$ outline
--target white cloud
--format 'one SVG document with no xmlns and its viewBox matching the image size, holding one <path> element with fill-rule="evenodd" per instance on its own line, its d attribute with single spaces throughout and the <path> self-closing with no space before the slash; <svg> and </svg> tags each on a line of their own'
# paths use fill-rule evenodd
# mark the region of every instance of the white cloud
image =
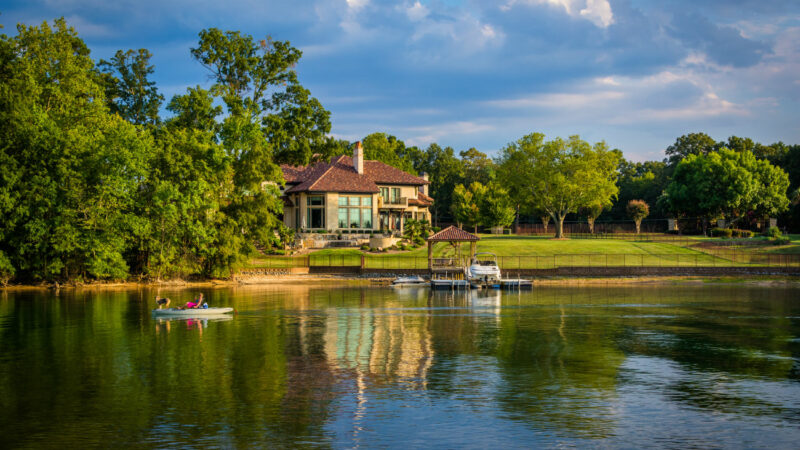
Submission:
<svg viewBox="0 0 800 450">
<path fill-rule="evenodd" d="M 362 8 L 368 4 L 370 0 L 346 0 L 347 4 L 349 8 L 357 10 Z"/>
<path fill-rule="evenodd" d="M 406 8 L 406 14 L 410 20 L 415 21 L 419 21 L 428 16 L 429 10 L 417 0 L 412 6 Z"/>
<path fill-rule="evenodd" d="M 579 14 L 591 21 L 598 27 L 606 28 L 614 22 L 613 14 L 608 0 L 587 0 L 585 8 L 580 10 Z"/>
<path fill-rule="evenodd" d="M 590 21 L 598 27 L 602 28 L 606 28 L 614 23 L 614 15 L 610 4 L 608 0 L 510 0 L 499 8 L 503 11 L 507 11 L 516 4 L 543 5 L 547 5 L 559 9 L 563 9 L 566 14 L 573 17 L 581 17 Z"/>
</svg>

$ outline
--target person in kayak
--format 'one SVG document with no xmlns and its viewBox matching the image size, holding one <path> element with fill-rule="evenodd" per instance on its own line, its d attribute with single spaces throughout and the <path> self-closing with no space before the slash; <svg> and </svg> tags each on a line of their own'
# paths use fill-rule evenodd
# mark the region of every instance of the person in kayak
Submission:
<svg viewBox="0 0 800 450">
<path fill-rule="evenodd" d="M 185 309 L 195 309 L 202 308 L 203 300 L 203 295 L 201 292 L 198 297 L 193 301 L 187 302 L 185 305 Z"/>
<path fill-rule="evenodd" d="M 170 299 L 165 297 L 159 297 L 158 294 L 155 298 L 159 309 L 168 308 L 170 303 Z"/>
</svg>

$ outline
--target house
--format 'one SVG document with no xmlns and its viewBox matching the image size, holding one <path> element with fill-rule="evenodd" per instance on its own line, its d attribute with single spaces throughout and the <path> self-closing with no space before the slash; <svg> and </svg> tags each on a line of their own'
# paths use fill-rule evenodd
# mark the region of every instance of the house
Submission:
<svg viewBox="0 0 800 450">
<path fill-rule="evenodd" d="M 346 229 L 355 232 L 383 231 L 402 232 L 404 221 L 410 218 L 430 220 L 429 208 L 433 200 L 427 195 L 428 183 L 427 176 L 419 177 L 378 161 L 364 159 L 364 151 L 361 143 L 357 142 L 352 156 L 337 156 L 329 162 L 318 162 L 305 167 L 281 165 L 287 185 L 283 188 L 284 210 L 284 225 L 299 231 L 325 231 L 334 232 Z"/>
</svg>

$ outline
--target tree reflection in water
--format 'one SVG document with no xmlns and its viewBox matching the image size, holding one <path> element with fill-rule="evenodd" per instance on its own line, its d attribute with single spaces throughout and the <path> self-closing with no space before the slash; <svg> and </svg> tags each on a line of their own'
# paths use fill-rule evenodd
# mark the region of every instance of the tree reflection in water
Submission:
<svg viewBox="0 0 800 450">
<path fill-rule="evenodd" d="M 538 287 L 530 292 L 471 291 L 461 292 L 321 285 L 222 288 L 206 294 L 215 306 L 234 306 L 240 314 L 221 320 L 164 321 L 151 316 L 153 292 L 69 290 L 4 292 L 0 299 L 0 428 L 5 446 L 17 447 L 59 442 L 69 445 L 239 446 L 270 445 L 396 445 L 408 439 L 439 439 L 454 445 L 482 445 L 508 438 L 547 445 L 588 442 L 618 444 L 649 436 L 663 436 L 671 445 L 702 444 L 708 432 L 700 423 L 728 426 L 720 444 L 759 443 L 766 434 L 775 442 L 794 437 L 800 403 L 797 368 L 800 327 L 797 288 L 699 287 Z"/>
</svg>

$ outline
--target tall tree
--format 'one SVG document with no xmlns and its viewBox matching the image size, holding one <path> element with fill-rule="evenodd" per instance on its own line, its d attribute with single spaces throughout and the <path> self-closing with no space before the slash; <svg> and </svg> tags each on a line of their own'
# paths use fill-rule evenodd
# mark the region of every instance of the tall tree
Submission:
<svg viewBox="0 0 800 450">
<path fill-rule="evenodd" d="M 536 206 L 547 212 L 553 219 L 556 226 L 556 238 L 563 238 L 563 221 L 567 214 L 575 212 L 580 208 L 599 203 L 606 203 L 618 193 L 616 184 L 618 163 L 621 157 L 619 152 L 609 150 L 603 141 L 592 146 L 574 135 L 567 140 L 558 138 L 544 143 L 544 135 L 540 133 L 533 133 L 522 138 L 504 148 L 500 158 L 501 165 L 514 163 L 520 179 L 527 179 L 529 184 L 526 197 Z"/>
<path fill-rule="evenodd" d="M 789 201 L 785 194 L 789 186 L 788 176 L 782 169 L 772 166 L 767 160 L 759 160 L 749 151 L 737 152 L 723 148 L 722 150 L 704 155 L 690 155 L 678 164 L 671 182 L 667 187 L 662 201 L 675 213 L 688 217 L 702 218 L 704 229 L 708 220 L 725 217 L 735 220 L 751 210 L 760 217 L 774 215 L 787 209 Z"/>
<path fill-rule="evenodd" d="M 362 142 L 364 150 L 365 159 L 377 160 L 411 173 L 416 173 L 415 169 L 411 160 L 404 158 L 407 152 L 404 142 L 391 135 L 384 133 L 373 133 L 363 138 Z"/>
<path fill-rule="evenodd" d="M 294 69 L 302 54 L 288 42 L 269 39 L 256 41 L 249 35 L 212 28 L 200 32 L 198 46 L 191 49 L 191 55 L 212 73 L 214 82 L 210 92 L 223 102 L 226 114 L 219 125 L 217 138 L 232 162 L 233 171 L 231 189 L 221 210 L 217 226 L 218 252 L 210 256 L 208 269 L 215 275 L 228 275 L 254 248 L 272 246 L 276 240 L 274 232 L 280 225 L 277 215 L 283 211 L 277 184 L 284 182 L 277 162 L 307 163 L 329 128 L 328 115 L 299 83 Z"/>
<path fill-rule="evenodd" d="M 136 125 L 155 124 L 159 122 L 159 109 L 164 100 L 163 95 L 159 94 L 155 83 L 148 78 L 154 73 L 154 68 L 150 63 L 151 53 L 144 48 L 137 51 L 131 50 L 124 51 L 118 50 L 110 60 L 100 60 L 97 67 L 100 69 L 105 89 L 106 100 L 112 113 L 116 113 L 126 120 Z"/>
<path fill-rule="evenodd" d="M 515 215 L 515 210 L 507 191 L 498 183 L 493 181 L 487 185 L 484 193 L 479 199 L 479 207 L 481 219 L 481 224 L 486 227 L 507 227 L 513 222 Z"/>
<path fill-rule="evenodd" d="M 432 207 L 432 212 L 434 220 L 434 225 L 438 225 L 441 221 L 449 218 L 454 197 L 454 191 L 457 184 L 463 183 L 463 166 L 461 162 L 454 154 L 454 150 L 450 147 L 443 148 L 434 142 L 426 149 L 424 157 L 425 161 L 421 166 L 423 172 L 429 173 L 430 183 L 429 187 L 431 196 L 434 200 Z"/>
<path fill-rule="evenodd" d="M 682 160 L 691 155 L 704 155 L 714 151 L 718 148 L 716 141 L 708 135 L 700 132 L 681 136 L 671 145 L 665 151 L 668 165 L 673 168 Z"/>
<path fill-rule="evenodd" d="M 479 183 L 475 182 L 467 188 L 462 183 L 455 187 L 451 209 L 454 219 L 458 222 L 459 228 L 463 225 L 470 225 L 474 227 L 474 231 L 477 232 L 477 227 L 482 224 L 482 218 L 480 206 L 486 193 L 486 187 Z"/>
<path fill-rule="evenodd" d="M 483 153 L 474 148 L 468 150 L 459 152 L 464 169 L 464 178 L 465 184 L 469 185 L 473 182 L 478 182 L 486 185 L 495 178 L 495 168 L 494 162 Z"/>
<path fill-rule="evenodd" d="M 109 113 L 88 49 L 72 28 L 61 18 L 51 26 L 46 22 L 38 27 L 18 26 L 18 34 L 13 38 L 2 37 L 4 52 L 3 70 L 8 76 L 0 79 L 0 159 L 3 164 L 3 181 L 0 185 L 0 208 L 4 209 L 0 229 L 0 249 L 15 267 L 18 276 L 31 280 L 61 280 L 77 278 L 125 278 L 129 272 L 125 259 L 135 198 L 141 189 L 152 147 L 149 136 L 138 132 L 133 125 Z"/>
</svg>

